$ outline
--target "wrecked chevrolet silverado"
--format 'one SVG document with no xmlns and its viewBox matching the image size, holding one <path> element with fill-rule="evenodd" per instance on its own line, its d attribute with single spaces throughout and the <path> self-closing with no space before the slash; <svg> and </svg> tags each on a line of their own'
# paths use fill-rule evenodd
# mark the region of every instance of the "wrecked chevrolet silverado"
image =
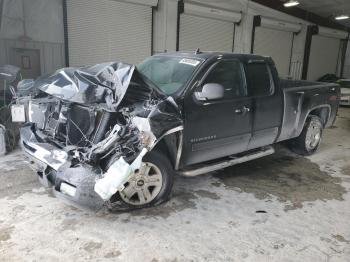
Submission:
<svg viewBox="0 0 350 262">
<path fill-rule="evenodd" d="M 119 62 L 99 64 L 89 67 L 60 69 L 51 75 L 39 78 L 35 81 L 23 80 L 18 84 L 16 101 L 12 108 L 12 121 L 23 122 L 20 144 L 42 183 L 53 190 L 56 195 L 79 205 L 97 209 L 106 206 L 118 209 L 140 208 L 159 204 L 168 199 L 172 189 L 174 172 L 189 177 L 213 171 L 274 153 L 273 144 L 287 140 L 292 150 L 303 155 L 309 155 L 315 152 L 320 144 L 323 128 L 333 125 L 339 102 L 339 87 L 335 84 L 324 84 L 316 82 L 281 80 L 271 58 L 261 56 L 218 53 L 178 53 L 156 54 L 137 66 Z"/>
</svg>

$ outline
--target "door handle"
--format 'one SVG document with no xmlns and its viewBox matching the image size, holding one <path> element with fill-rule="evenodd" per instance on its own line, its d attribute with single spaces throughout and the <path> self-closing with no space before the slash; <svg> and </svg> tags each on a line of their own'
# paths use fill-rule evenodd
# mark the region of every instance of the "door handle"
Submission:
<svg viewBox="0 0 350 262">
<path fill-rule="evenodd" d="M 238 114 L 245 114 L 249 112 L 250 112 L 250 108 L 249 108 L 245 106 L 241 107 L 243 108 L 239 108 L 235 109 L 235 113 Z"/>
</svg>

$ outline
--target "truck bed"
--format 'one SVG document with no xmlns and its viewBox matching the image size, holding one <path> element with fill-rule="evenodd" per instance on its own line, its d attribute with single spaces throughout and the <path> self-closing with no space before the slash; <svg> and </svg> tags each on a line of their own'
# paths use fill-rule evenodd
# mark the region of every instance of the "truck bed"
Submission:
<svg viewBox="0 0 350 262">
<path fill-rule="evenodd" d="M 315 88 L 327 86 L 333 86 L 337 84 L 332 83 L 328 83 L 312 81 L 300 80 L 296 80 L 280 79 L 280 87 L 283 89 L 287 89 L 294 88 L 292 89 L 303 88 L 311 89 Z"/>
<path fill-rule="evenodd" d="M 339 85 L 332 83 L 315 82 L 298 80 L 288 80 L 280 79 L 280 86 L 284 94 L 284 115 L 280 135 L 278 141 L 282 141 L 288 139 L 299 136 L 305 123 L 306 118 L 310 112 L 314 112 L 321 116 L 324 121 L 324 126 L 328 127 L 332 125 L 335 119 L 339 102 L 338 100 L 340 92 Z"/>
</svg>

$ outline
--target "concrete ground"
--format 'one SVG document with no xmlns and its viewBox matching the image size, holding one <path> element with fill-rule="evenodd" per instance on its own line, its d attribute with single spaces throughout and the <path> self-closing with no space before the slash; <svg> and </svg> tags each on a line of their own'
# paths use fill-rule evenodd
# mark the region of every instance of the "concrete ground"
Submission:
<svg viewBox="0 0 350 262">
<path fill-rule="evenodd" d="M 308 158 L 299 157 L 280 146 L 276 155 L 270 156 L 214 173 L 194 178 L 177 177 L 172 200 L 165 204 L 156 208 L 126 213 L 88 212 L 68 206 L 41 187 L 34 174 L 23 160 L 20 151 L 0 158 L 0 261 L 183 261 L 350 261 L 350 108 L 341 108 L 335 127 L 325 131 L 323 143 L 318 153 Z"/>
</svg>

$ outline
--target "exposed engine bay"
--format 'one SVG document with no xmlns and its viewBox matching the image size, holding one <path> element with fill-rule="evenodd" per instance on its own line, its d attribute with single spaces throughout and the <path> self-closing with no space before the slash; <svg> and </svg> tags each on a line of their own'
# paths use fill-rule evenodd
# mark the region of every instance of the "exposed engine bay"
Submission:
<svg viewBox="0 0 350 262">
<path fill-rule="evenodd" d="M 182 130 L 182 121 L 178 107 L 172 97 L 168 97 L 137 70 L 135 66 L 116 62 L 100 64 L 90 67 L 61 69 L 49 76 L 42 77 L 35 81 L 25 81 L 19 82 L 15 108 L 24 111 L 23 121 L 25 123 L 21 130 L 21 145 L 26 153 L 35 158 L 31 162 L 43 180 L 55 187 L 57 193 L 76 198 L 81 198 L 77 202 L 91 206 L 101 206 L 107 199 L 96 198 L 96 192 L 93 192 L 93 185 L 107 173 L 114 163 L 122 158 L 125 162 L 131 164 L 142 152 L 151 151 L 164 136 Z M 78 187 L 73 190 L 69 186 Z M 62 186 L 62 181 L 68 186 Z"/>
</svg>

